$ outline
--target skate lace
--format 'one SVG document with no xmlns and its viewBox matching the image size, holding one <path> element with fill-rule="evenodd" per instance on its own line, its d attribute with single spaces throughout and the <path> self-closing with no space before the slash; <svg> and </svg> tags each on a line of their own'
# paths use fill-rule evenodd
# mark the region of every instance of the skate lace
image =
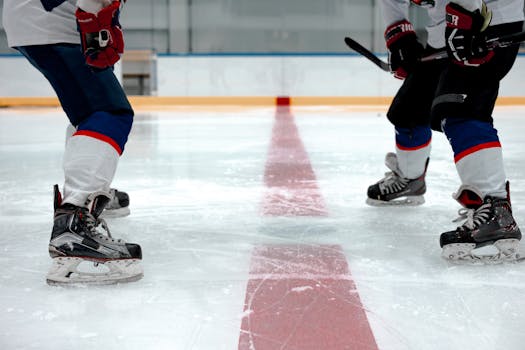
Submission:
<svg viewBox="0 0 525 350">
<path fill-rule="evenodd" d="M 387 172 L 384 177 L 379 183 L 379 187 L 382 193 L 382 194 L 386 194 L 393 193 L 403 190 L 407 185 L 410 180 L 406 178 L 401 177 L 394 172 Z"/>
<path fill-rule="evenodd" d="M 459 217 L 452 221 L 457 222 L 464 220 L 467 220 L 458 228 L 472 230 L 487 222 L 490 217 L 490 212 L 491 204 L 487 203 L 482 205 L 476 209 L 462 208 L 458 210 Z"/>
<path fill-rule="evenodd" d="M 108 226 L 105 220 L 100 218 L 96 218 L 90 213 L 86 211 L 82 214 L 84 214 L 84 221 L 89 233 L 92 237 L 96 237 L 100 239 L 114 243 L 120 243 L 123 241 L 120 239 L 114 239 L 112 236 Z M 105 232 L 105 234 L 101 233 L 97 229 L 100 225 Z"/>
</svg>

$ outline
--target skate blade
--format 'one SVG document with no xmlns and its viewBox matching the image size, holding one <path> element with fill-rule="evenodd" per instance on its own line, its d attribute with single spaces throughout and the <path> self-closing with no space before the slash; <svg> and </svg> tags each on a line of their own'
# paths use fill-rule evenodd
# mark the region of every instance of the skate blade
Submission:
<svg viewBox="0 0 525 350">
<path fill-rule="evenodd" d="M 402 197 L 389 201 L 375 200 L 377 199 L 367 198 L 366 203 L 371 206 L 381 207 L 398 206 L 416 206 L 424 204 L 425 202 L 424 196 L 405 196 L 407 197 Z"/>
<path fill-rule="evenodd" d="M 442 253 L 442 257 L 448 261 L 460 263 L 479 263 L 490 264 L 506 262 L 519 261 L 521 258 L 519 254 L 519 239 L 500 239 L 492 244 L 476 248 L 476 244 L 472 243 L 464 243 L 450 244 L 443 247 Z"/>
<path fill-rule="evenodd" d="M 53 259 L 52 265 L 47 276 L 46 281 L 49 285 L 60 285 L 64 286 L 83 285 L 107 285 L 132 282 L 140 280 L 143 276 L 143 270 L 139 259 L 127 259 L 104 261 L 93 261 L 81 258 L 67 257 L 58 257 Z M 86 269 L 86 265 L 91 268 Z"/>
<path fill-rule="evenodd" d="M 105 209 L 100 216 L 100 218 L 115 218 L 129 216 L 130 214 L 130 208 L 128 207 L 122 207 L 124 208 L 112 209 Z"/>
</svg>

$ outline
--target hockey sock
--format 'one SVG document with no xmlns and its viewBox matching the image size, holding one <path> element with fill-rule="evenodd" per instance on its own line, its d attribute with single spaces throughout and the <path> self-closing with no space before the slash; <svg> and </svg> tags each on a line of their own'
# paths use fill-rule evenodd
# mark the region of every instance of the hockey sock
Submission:
<svg viewBox="0 0 525 350">
<path fill-rule="evenodd" d="M 426 163 L 431 151 L 431 131 L 430 127 L 419 126 L 414 128 L 403 128 L 397 127 L 395 128 L 396 136 L 396 151 L 398 164 L 399 168 L 405 177 L 410 179 L 414 179 L 422 175 L 425 171 Z"/>
<path fill-rule="evenodd" d="M 459 176 L 463 185 L 472 186 L 481 192 L 484 197 L 488 195 L 504 199 L 507 195 L 505 186 L 506 178 L 503 163 L 503 159 L 501 145 L 496 130 L 491 123 L 475 120 L 454 118 L 444 119 L 443 126 L 443 130 L 448 138 L 454 152 L 454 159 Z"/>
<path fill-rule="evenodd" d="M 63 203 L 67 203 L 82 206 L 89 194 L 98 191 L 108 191 L 116 170 L 119 158 L 123 151 L 131 128 L 133 117 L 129 115 L 117 115 L 104 112 L 96 112 L 77 126 L 77 131 L 67 141 L 63 164 L 65 176 L 64 193 Z"/>
</svg>

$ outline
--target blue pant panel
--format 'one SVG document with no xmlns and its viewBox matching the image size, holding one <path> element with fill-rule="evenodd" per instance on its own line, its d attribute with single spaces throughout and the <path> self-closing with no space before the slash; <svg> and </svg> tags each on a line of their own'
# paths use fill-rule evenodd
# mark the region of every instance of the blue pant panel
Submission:
<svg viewBox="0 0 525 350">
<path fill-rule="evenodd" d="M 57 95 L 63 108 L 72 124 L 77 126 L 84 120 L 96 112 L 103 111 L 115 114 L 133 115 L 133 111 L 122 87 L 110 68 L 100 70 L 87 66 L 79 45 L 71 44 L 55 44 L 49 45 L 24 46 L 16 48 L 48 79 Z"/>
<path fill-rule="evenodd" d="M 499 142 L 499 138 L 496 130 L 491 123 L 477 120 L 453 118 L 447 118 L 442 125 L 444 133 L 445 133 L 451 145 L 455 156 L 466 150 L 483 144 L 487 144 L 493 142 Z"/>
<path fill-rule="evenodd" d="M 131 130 L 133 119 L 133 115 L 119 114 L 117 115 L 106 112 L 96 112 L 78 125 L 78 131 L 84 130 L 99 133 L 108 137 L 118 145 L 120 149 L 120 153 L 124 151 L 124 147 L 127 141 L 129 133 Z"/>
<path fill-rule="evenodd" d="M 399 147 L 410 149 L 417 148 L 426 144 L 430 141 L 432 135 L 431 130 L 429 126 L 420 126 L 412 128 L 405 128 L 397 127 L 395 128 L 396 134 L 396 143 Z"/>
</svg>

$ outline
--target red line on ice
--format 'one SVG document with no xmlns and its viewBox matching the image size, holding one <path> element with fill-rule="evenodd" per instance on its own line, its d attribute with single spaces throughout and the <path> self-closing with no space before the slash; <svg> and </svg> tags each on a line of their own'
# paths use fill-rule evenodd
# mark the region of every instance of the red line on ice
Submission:
<svg viewBox="0 0 525 350">
<path fill-rule="evenodd" d="M 270 350 L 281 349 L 320 350 L 351 349 L 362 350 L 378 350 L 377 346 L 364 309 L 354 283 L 342 248 L 337 245 L 318 245 L 299 244 L 295 245 L 261 245 L 254 248 L 252 258 L 239 340 L 239 350 Z M 263 206 L 263 214 L 271 216 L 325 216 L 326 212 L 323 199 L 316 183 L 316 179 L 288 106 L 281 106 L 279 102 L 266 169 L 265 179 L 268 190 Z"/>
<path fill-rule="evenodd" d="M 279 100 L 275 117 L 270 148 L 268 152 L 264 178 L 267 190 L 262 207 L 263 214 L 271 216 L 319 216 L 326 215 L 325 205 L 317 184 L 316 177 L 311 165 L 308 155 L 302 142 L 299 133 L 289 106 Z"/>
</svg>

